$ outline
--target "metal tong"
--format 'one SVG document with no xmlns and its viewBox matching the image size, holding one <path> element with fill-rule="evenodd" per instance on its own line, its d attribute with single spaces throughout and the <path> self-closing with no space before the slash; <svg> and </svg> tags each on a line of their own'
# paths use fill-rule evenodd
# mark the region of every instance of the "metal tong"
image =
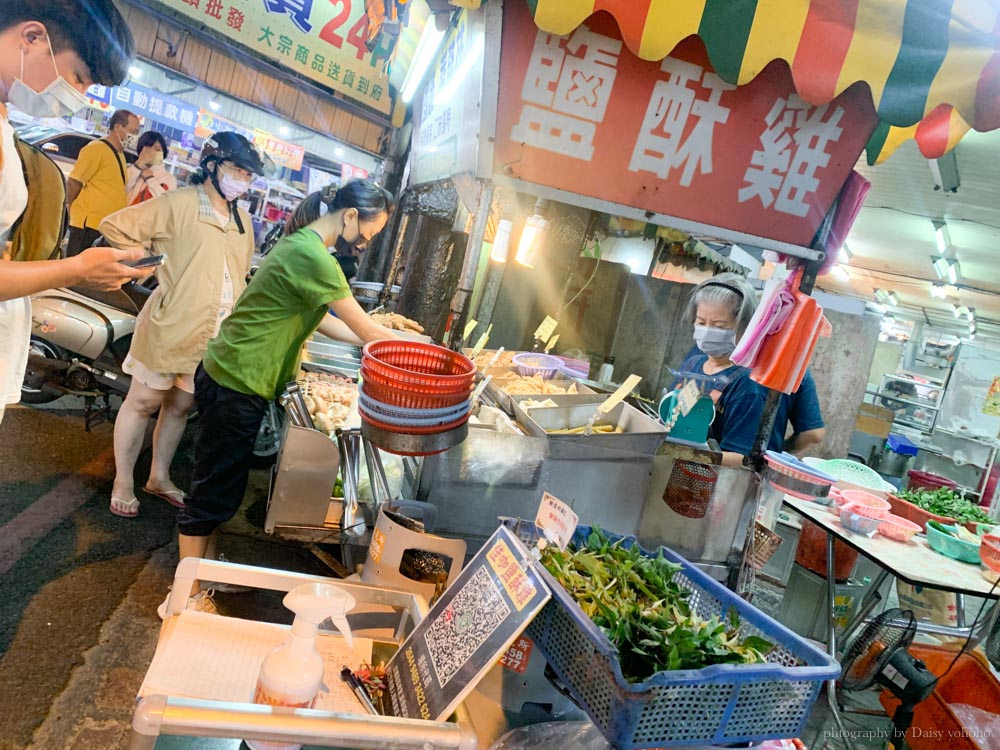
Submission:
<svg viewBox="0 0 1000 750">
<path fill-rule="evenodd" d="M 286 384 L 285 392 L 279 401 L 289 414 L 294 424 L 298 426 L 314 429 L 314 425 L 299 385 L 296 381 L 291 381 Z"/>
<path fill-rule="evenodd" d="M 360 435 L 352 431 L 345 431 L 337 429 L 336 433 L 338 449 L 341 461 L 341 469 L 343 477 L 344 503 L 341 525 L 341 532 L 349 536 L 359 537 L 365 533 L 365 520 L 360 508 L 358 493 L 358 478 L 359 474 L 358 457 L 358 450 L 360 443 Z"/>
</svg>

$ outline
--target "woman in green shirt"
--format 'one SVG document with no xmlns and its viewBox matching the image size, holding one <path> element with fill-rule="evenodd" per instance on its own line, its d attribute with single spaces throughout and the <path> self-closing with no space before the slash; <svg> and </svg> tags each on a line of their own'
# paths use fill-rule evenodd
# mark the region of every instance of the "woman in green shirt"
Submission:
<svg viewBox="0 0 1000 750">
<path fill-rule="evenodd" d="M 290 221 L 294 231 L 276 243 L 207 350 L 195 376 L 195 395 L 201 417 L 190 492 L 178 519 L 180 557 L 214 557 L 214 531 L 236 513 L 244 497 L 254 442 L 269 401 L 276 398 L 287 382 L 297 377 L 301 346 L 318 329 L 332 332 L 344 325 L 363 343 L 396 336 L 371 320 L 356 301 L 331 249 L 342 255 L 360 251 L 383 229 L 395 204 L 391 194 L 368 180 L 354 180 L 337 189 L 330 187 L 307 196 Z M 197 581 L 189 605 L 204 610 L 213 608 L 210 598 L 197 592 Z M 159 608 L 162 617 L 167 602 Z"/>
</svg>

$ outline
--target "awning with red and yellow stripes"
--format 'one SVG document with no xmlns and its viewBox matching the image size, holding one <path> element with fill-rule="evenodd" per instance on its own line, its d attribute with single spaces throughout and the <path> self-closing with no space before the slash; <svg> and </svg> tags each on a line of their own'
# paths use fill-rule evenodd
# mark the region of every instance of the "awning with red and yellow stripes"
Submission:
<svg viewBox="0 0 1000 750">
<path fill-rule="evenodd" d="M 868 163 L 880 163 L 905 141 L 913 137 L 925 158 L 938 158 L 952 148 L 969 130 L 988 131 L 1000 127 L 1000 0 L 527 0 L 538 27 L 552 34 L 567 35 L 594 12 L 607 11 L 615 17 L 628 47 L 640 58 L 656 61 L 668 55 L 680 41 L 694 34 L 702 38 L 716 72 L 729 83 L 744 84 L 756 77 L 772 60 L 782 59 L 789 65 L 799 96 L 813 106 L 828 102 L 859 80 L 868 84 L 881 123 L 867 145 Z"/>
</svg>

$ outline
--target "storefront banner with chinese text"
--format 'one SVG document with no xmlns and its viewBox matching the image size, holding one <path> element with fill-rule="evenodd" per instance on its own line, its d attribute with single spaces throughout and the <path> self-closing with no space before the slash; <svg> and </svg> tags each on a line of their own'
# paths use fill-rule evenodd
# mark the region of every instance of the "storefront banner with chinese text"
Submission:
<svg viewBox="0 0 1000 750">
<path fill-rule="evenodd" d="M 206 138 L 219 131 L 228 131 L 235 132 L 247 138 L 268 155 L 278 167 L 284 167 L 296 172 L 301 169 L 305 152 L 304 147 L 288 143 L 276 138 L 266 131 L 246 128 L 230 120 L 203 109 L 199 111 L 199 116 L 196 123 L 195 135 L 201 138 Z"/>
<path fill-rule="evenodd" d="M 91 100 L 99 104 L 103 108 L 126 109 L 138 115 L 186 132 L 194 133 L 199 110 L 197 106 L 134 82 L 129 82 L 128 86 L 109 87 L 98 85 L 91 86 L 87 93 Z"/>
<path fill-rule="evenodd" d="M 214 32 L 229 38 L 270 60 L 278 62 L 297 74 L 313 80 L 352 99 L 383 113 L 390 112 L 390 95 L 384 55 L 377 48 L 374 54 L 368 51 L 366 45 L 367 20 L 364 0 L 156 0 L 159 4 L 169 8 Z"/>
<path fill-rule="evenodd" d="M 429 76 L 418 104 L 414 109 L 415 119 L 411 183 L 420 184 L 445 179 L 462 172 L 477 172 L 478 164 L 485 32 L 484 11 L 470 11 L 461 14 L 458 23 L 450 32 L 434 69 Z"/>
<path fill-rule="evenodd" d="M 640 60 L 625 47 L 613 19 L 599 13 L 564 38 L 537 30 L 524 3 L 505 4 L 494 171 L 522 180 L 624 205 L 798 245 L 809 245 L 875 127 L 877 119 L 867 92 L 857 85 L 824 106 L 808 106 L 797 97 L 785 63 L 772 63 L 756 79 L 738 88 L 721 80 L 711 69 L 702 41 L 691 37 L 658 63 Z"/>
</svg>

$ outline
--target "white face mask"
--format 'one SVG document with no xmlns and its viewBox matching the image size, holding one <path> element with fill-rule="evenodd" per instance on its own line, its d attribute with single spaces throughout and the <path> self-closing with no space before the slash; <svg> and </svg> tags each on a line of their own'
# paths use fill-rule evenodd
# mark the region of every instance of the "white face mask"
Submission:
<svg viewBox="0 0 1000 750">
<path fill-rule="evenodd" d="M 130 149 L 135 150 L 138 140 L 138 134 L 127 133 L 123 141 L 123 147 Z"/>
<path fill-rule="evenodd" d="M 248 180 L 237 179 L 220 170 L 218 172 L 218 179 L 220 191 L 224 198 L 230 202 L 237 199 L 249 190 L 251 182 Z"/>
<path fill-rule="evenodd" d="M 88 99 L 68 82 L 59 72 L 49 40 L 49 50 L 57 77 L 41 92 L 36 91 L 23 82 L 24 66 L 24 50 L 21 48 L 21 76 L 15 79 L 8 92 L 8 101 L 19 110 L 32 117 L 64 117 L 74 114 L 90 104 Z"/>
<path fill-rule="evenodd" d="M 159 166 L 163 164 L 164 158 L 163 154 L 157 150 L 153 156 L 151 160 L 151 166 Z"/>
</svg>

